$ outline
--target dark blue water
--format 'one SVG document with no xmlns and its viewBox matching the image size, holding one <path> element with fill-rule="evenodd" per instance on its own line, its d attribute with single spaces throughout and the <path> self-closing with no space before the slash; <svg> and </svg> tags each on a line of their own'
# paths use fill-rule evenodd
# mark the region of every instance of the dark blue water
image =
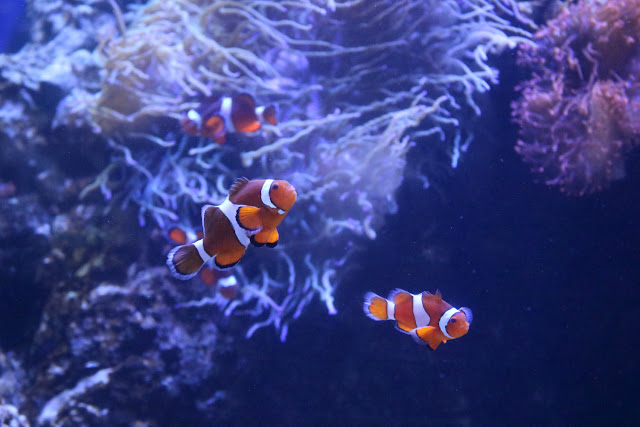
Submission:
<svg viewBox="0 0 640 427">
<path fill-rule="evenodd" d="M 0 27 L 0 53 L 11 52 L 16 52 L 24 43 L 28 33 L 28 28 L 26 25 L 26 2 L 22 0 L 4 0 L 0 6 L 0 21 L 2 24 Z"/>
<path fill-rule="evenodd" d="M 527 167 L 520 162 L 512 146 L 517 130 L 503 119 L 512 94 L 507 82 L 494 91 L 483 111 L 488 122 L 455 174 L 441 184 L 441 194 L 405 184 L 398 195 L 400 212 L 389 219 L 377 241 L 354 261 L 359 267 L 341 284 L 337 316 L 328 318 L 321 313 L 291 331 L 287 344 L 273 348 L 267 339 L 246 349 L 260 362 L 242 377 L 253 411 L 238 424 L 260 420 L 266 423 L 328 425 L 545 425 L 633 425 L 639 421 L 637 379 L 640 374 L 636 356 L 640 343 L 637 308 L 640 304 L 638 286 L 640 251 L 639 201 L 633 195 L 640 184 L 640 159 L 637 155 L 629 161 L 628 177 L 602 194 L 571 199 L 532 181 Z M 413 292 L 442 290 L 444 299 L 457 306 L 470 306 L 475 318 L 468 335 L 429 352 L 386 323 L 374 323 L 359 311 L 364 289 L 384 295 L 397 286 Z"/>
</svg>

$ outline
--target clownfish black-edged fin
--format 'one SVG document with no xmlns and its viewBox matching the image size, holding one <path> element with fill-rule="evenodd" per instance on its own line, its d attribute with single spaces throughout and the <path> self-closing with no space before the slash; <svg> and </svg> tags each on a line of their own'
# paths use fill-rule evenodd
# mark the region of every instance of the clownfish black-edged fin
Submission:
<svg viewBox="0 0 640 427">
<path fill-rule="evenodd" d="M 202 267 L 204 263 L 197 250 L 193 244 L 174 247 L 168 254 L 166 263 L 174 277 L 181 280 L 187 280 L 195 276 Z"/>
<path fill-rule="evenodd" d="M 233 197 L 234 196 L 239 192 L 249 183 L 249 179 L 245 177 L 240 177 L 233 183 L 229 190 L 229 197 Z"/>
<path fill-rule="evenodd" d="M 364 297 L 363 312 L 370 318 L 377 321 L 388 320 L 387 305 L 387 300 L 372 292 L 367 292 Z"/>
<path fill-rule="evenodd" d="M 214 259 L 214 264 L 219 270 L 223 270 L 228 269 L 236 265 L 241 259 L 244 256 L 245 250 L 244 246 L 241 246 L 236 249 L 225 252 L 217 255 Z"/>
<path fill-rule="evenodd" d="M 224 270 L 229 269 L 235 266 L 240 260 L 236 261 L 232 263 L 223 265 L 219 263 L 218 263 L 217 259 L 214 259 L 214 264 L 217 270 Z"/>
<path fill-rule="evenodd" d="M 253 236 L 250 236 L 250 242 L 253 246 L 257 247 L 261 247 L 265 245 L 265 243 L 258 242 L 255 238 L 255 235 L 251 235 Z"/>
<path fill-rule="evenodd" d="M 272 248 L 276 247 L 278 243 L 279 239 L 279 232 L 275 228 L 270 234 L 267 240 L 266 245 L 267 247 Z"/>
<path fill-rule="evenodd" d="M 262 229 L 262 220 L 260 217 L 260 208 L 252 206 L 242 206 L 237 210 L 236 215 L 236 219 L 239 225 L 244 229 L 250 231 L 254 231 Z"/>
</svg>

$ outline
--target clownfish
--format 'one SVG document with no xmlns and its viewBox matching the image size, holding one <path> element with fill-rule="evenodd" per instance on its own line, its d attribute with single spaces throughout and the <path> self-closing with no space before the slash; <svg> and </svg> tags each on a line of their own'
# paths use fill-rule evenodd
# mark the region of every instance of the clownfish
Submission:
<svg viewBox="0 0 640 427">
<path fill-rule="evenodd" d="M 222 278 L 218 280 L 218 293 L 225 298 L 229 300 L 236 298 L 239 292 L 239 285 L 235 276 L 231 275 L 232 276 Z"/>
<path fill-rule="evenodd" d="M 203 233 L 202 230 L 194 230 L 188 227 L 176 224 L 170 224 L 165 231 L 165 237 L 169 242 L 173 244 L 182 245 L 192 243 L 203 237 Z"/>
<path fill-rule="evenodd" d="M 210 287 L 215 287 L 218 283 L 220 279 L 228 277 L 231 274 L 229 270 L 219 270 L 215 268 L 211 267 L 210 263 L 206 263 L 200 271 L 198 276 L 202 283 Z"/>
<path fill-rule="evenodd" d="M 239 285 L 237 280 L 230 270 L 219 270 L 211 267 L 209 262 L 201 269 L 198 275 L 201 282 L 212 288 L 217 288 L 217 292 L 225 298 L 229 300 L 236 298 L 239 292 Z"/>
<path fill-rule="evenodd" d="M 204 100 L 197 109 L 190 109 L 183 118 L 181 124 L 183 131 L 190 135 L 213 139 L 216 143 L 221 144 L 225 142 L 227 133 L 239 132 L 250 133 L 259 130 L 263 123 L 277 124 L 275 117 L 276 108 L 272 105 L 257 107 L 254 99 L 250 94 L 243 93 L 232 97 L 210 97 Z"/>
<path fill-rule="evenodd" d="M 385 320 L 395 320 L 397 324 L 397 329 L 412 336 L 416 342 L 435 350 L 441 342 L 461 337 L 467 333 L 473 318 L 472 312 L 468 307 L 455 308 L 443 300 L 439 290 L 435 295 L 428 292 L 424 292 L 415 295 L 400 289 L 395 289 L 390 294 L 387 300 L 371 292 L 366 293 L 363 308 L 366 315 L 376 321 Z"/>
<path fill-rule="evenodd" d="M 258 246 L 276 247 L 280 238 L 277 227 L 295 203 L 297 196 L 295 189 L 289 182 L 282 180 L 250 180 L 240 177 L 230 188 L 228 197 L 218 206 L 204 205 L 201 212 L 204 234 L 203 238 L 191 244 L 177 246 L 170 251 L 167 257 L 167 264 L 174 276 L 179 279 L 186 280 L 196 275 L 203 265 L 213 259 L 215 266 L 219 269 L 231 268 L 241 260 L 249 243 Z"/>
</svg>

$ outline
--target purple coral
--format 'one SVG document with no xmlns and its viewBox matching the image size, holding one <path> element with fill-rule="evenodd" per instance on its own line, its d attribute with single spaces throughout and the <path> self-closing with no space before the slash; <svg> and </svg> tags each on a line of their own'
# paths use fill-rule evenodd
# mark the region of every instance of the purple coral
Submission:
<svg viewBox="0 0 640 427">
<path fill-rule="evenodd" d="M 612 0 L 605 3 L 582 1 L 563 10 L 533 37 L 537 47 L 523 45 L 519 52 L 518 63 L 534 69 L 532 78 L 519 86 L 523 96 L 512 104 L 514 121 L 520 125 L 520 137 L 515 149 L 542 181 L 570 195 L 582 195 L 600 191 L 625 174 L 625 155 L 639 142 L 640 133 L 640 0 Z"/>
</svg>

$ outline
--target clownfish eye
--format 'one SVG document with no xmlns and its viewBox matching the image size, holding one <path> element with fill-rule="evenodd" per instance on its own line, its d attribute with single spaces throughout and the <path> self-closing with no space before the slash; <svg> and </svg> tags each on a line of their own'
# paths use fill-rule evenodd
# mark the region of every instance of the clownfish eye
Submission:
<svg viewBox="0 0 640 427">
<path fill-rule="evenodd" d="M 452 322 L 450 323 L 456 323 L 457 321 L 457 319 L 453 318 L 449 320 Z"/>
<path fill-rule="evenodd" d="M 277 190 L 279 188 L 278 184 L 273 184 L 271 188 L 273 189 L 271 190 Z"/>
</svg>

